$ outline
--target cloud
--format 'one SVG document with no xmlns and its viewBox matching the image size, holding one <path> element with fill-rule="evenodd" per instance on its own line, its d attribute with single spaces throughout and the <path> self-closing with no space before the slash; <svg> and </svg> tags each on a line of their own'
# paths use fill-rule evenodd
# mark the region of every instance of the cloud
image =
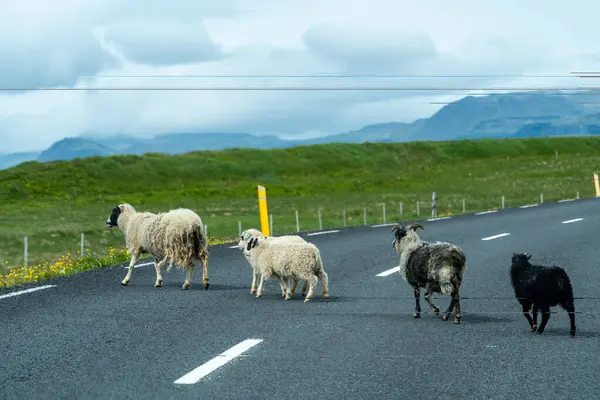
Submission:
<svg viewBox="0 0 600 400">
<path fill-rule="evenodd" d="M 448 88 L 580 86 L 574 78 L 511 78 L 490 76 L 500 74 L 565 75 L 574 70 L 597 70 L 593 63 L 600 53 L 594 40 L 594 8 L 600 9 L 594 2 L 573 1 L 567 9 L 562 1 L 547 1 L 484 3 L 469 0 L 455 1 L 401 2 L 389 0 L 305 1 L 246 0 L 213 2 L 148 0 L 142 8 L 136 3 L 113 0 L 66 1 L 24 0 L 0 4 L 0 34 L 14 39 L 0 43 L 3 66 L 0 87 L 55 87 L 91 89 L 87 91 L 33 91 L 0 93 L 0 151 L 44 149 L 58 139 L 87 132 L 110 135 L 120 133 L 149 136 L 159 133 L 193 131 L 272 133 L 299 136 L 316 132 L 338 133 L 372 123 L 392 121 L 407 122 L 430 115 L 440 107 L 431 101 L 452 101 L 474 91 L 435 90 Z M 426 77 L 366 78 L 335 78 L 313 77 L 327 74 L 430 75 Z M 309 88 L 314 90 L 239 90 L 250 88 Z M 443 75 L 488 75 L 481 77 L 439 77 Z M 382 90 L 347 90 L 353 88 L 378 88 Z M 216 90 L 188 90 L 212 87 Z M 414 90 L 388 90 L 400 87 Z"/>
</svg>

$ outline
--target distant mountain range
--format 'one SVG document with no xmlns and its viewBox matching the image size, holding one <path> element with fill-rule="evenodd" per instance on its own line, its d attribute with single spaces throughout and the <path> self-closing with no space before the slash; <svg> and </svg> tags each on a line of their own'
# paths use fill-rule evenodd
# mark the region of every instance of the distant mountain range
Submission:
<svg viewBox="0 0 600 400">
<path fill-rule="evenodd" d="M 600 135 L 600 110 L 594 103 L 600 104 L 600 95 L 593 92 L 562 93 L 558 92 L 526 92 L 524 93 L 495 94 L 478 97 L 468 96 L 446 105 L 430 117 L 417 120 L 411 123 L 389 122 L 364 126 L 359 130 L 304 140 L 288 140 L 275 136 L 260 136 L 248 133 L 217 132 L 203 133 L 165 133 L 149 139 L 141 139 L 125 135 L 116 135 L 109 137 L 97 137 L 91 134 L 59 140 L 47 149 L 39 152 L 0 154 L 0 169 L 5 169 L 23 162 L 34 160 L 41 162 L 57 160 L 69 160 L 82 157 L 153 153 L 179 154 L 200 150 L 218 150 L 234 147 L 266 149 L 337 142 L 359 143 L 366 142 L 398 142 L 422 140 L 447 140 L 493 138 L 520 138 L 545 136 Z"/>
</svg>

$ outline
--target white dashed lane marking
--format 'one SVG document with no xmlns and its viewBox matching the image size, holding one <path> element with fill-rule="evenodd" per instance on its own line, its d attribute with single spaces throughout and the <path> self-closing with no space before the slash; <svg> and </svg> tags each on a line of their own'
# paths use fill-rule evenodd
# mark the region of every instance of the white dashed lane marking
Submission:
<svg viewBox="0 0 600 400">
<path fill-rule="evenodd" d="M 480 240 L 486 241 L 495 239 L 510 235 L 510 233 L 501 233 L 503 234 L 499 234 L 483 238 Z"/>
<path fill-rule="evenodd" d="M 196 384 L 200 379 L 239 356 L 247 350 L 263 341 L 263 339 L 247 339 L 222 353 L 188 373 L 175 381 L 174 384 Z"/>
<path fill-rule="evenodd" d="M 396 272 L 399 272 L 399 266 L 395 267 L 386 271 L 380 273 L 375 276 L 382 277 L 388 276 Z"/>
<path fill-rule="evenodd" d="M 577 219 L 565 220 L 567 221 L 562 221 L 563 224 L 565 224 L 581 221 L 584 219 L 582 218 L 575 218 Z"/>
</svg>

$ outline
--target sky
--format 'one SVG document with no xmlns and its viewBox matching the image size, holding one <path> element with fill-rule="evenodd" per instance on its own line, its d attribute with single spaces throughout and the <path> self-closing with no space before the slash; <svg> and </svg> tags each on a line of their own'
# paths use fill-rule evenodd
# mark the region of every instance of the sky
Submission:
<svg viewBox="0 0 600 400">
<path fill-rule="evenodd" d="M 454 101 L 481 88 L 514 88 L 575 87 L 582 84 L 570 72 L 600 70 L 600 38 L 596 25 L 600 2 L 576 0 L 483 1 L 479 0 L 221 0 L 217 1 L 171 0 L 124 1 L 120 0 L 20 0 L 0 3 L 0 36 L 11 39 L 0 41 L 0 153 L 43 150 L 57 140 L 81 134 L 107 136 L 122 133 L 143 137 L 170 132 L 244 132 L 292 137 L 311 137 L 353 130 L 374 122 L 408 122 L 431 115 L 443 105 L 430 102 Z M 348 88 L 461 88 L 469 91 L 447 90 L 336 90 Z M 284 88 L 337 89 L 333 90 L 274 90 Z M 189 90 L 209 87 L 216 90 Z"/>
</svg>

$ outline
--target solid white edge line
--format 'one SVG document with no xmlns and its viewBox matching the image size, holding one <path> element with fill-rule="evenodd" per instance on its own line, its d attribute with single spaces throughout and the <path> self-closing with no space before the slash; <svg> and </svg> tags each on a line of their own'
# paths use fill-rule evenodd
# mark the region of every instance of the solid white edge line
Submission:
<svg viewBox="0 0 600 400">
<path fill-rule="evenodd" d="M 531 204 L 527 205 L 521 206 L 519 208 L 523 209 L 524 208 L 528 208 L 537 206 L 540 204 Z"/>
<path fill-rule="evenodd" d="M 174 382 L 176 384 L 195 384 L 202 378 L 240 355 L 247 350 L 263 341 L 263 339 L 248 339 L 234 346 L 181 377 Z"/>
<path fill-rule="evenodd" d="M 562 221 L 563 224 L 565 224 L 581 221 L 584 219 L 582 218 L 575 218 L 577 219 L 565 220 L 567 221 Z"/>
<path fill-rule="evenodd" d="M 480 240 L 488 241 L 486 240 L 491 240 L 506 236 L 510 235 L 510 233 L 501 233 L 503 234 L 499 234 L 483 238 Z"/>
<path fill-rule="evenodd" d="M 498 210 L 489 210 L 491 211 L 487 211 L 475 213 L 475 215 L 483 215 L 487 214 L 494 213 L 498 212 Z"/>
<path fill-rule="evenodd" d="M 375 276 L 382 277 L 388 276 L 396 272 L 399 272 L 399 268 L 400 269 L 397 265 L 397 267 L 395 267 L 386 271 L 383 271 Z"/>
<path fill-rule="evenodd" d="M 150 265 L 154 265 L 156 263 L 152 262 L 147 262 L 145 263 L 134 265 L 134 268 L 137 268 Z M 128 269 L 129 268 L 127 264 L 126 266 L 122 267 Z"/>
<path fill-rule="evenodd" d="M 396 224 L 394 223 L 385 223 L 387 224 L 382 224 L 372 225 L 371 228 L 384 227 L 388 226 L 392 226 Z"/>
<path fill-rule="evenodd" d="M 315 232 L 307 234 L 307 236 L 313 236 L 320 235 L 324 234 L 335 233 L 339 232 L 339 230 L 328 230 L 330 231 L 325 231 Z"/>
<path fill-rule="evenodd" d="M 230 249 L 234 249 L 239 247 L 236 245 L 232 246 L 229 246 Z"/>
<path fill-rule="evenodd" d="M 431 222 L 435 221 L 442 220 L 450 219 L 452 217 L 448 216 L 444 216 L 446 217 L 439 217 L 427 219 L 427 221 Z"/>
<path fill-rule="evenodd" d="M 557 201 L 560 203 L 565 202 L 575 201 L 577 199 L 565 199 Z"/>
<path fill-rule="evenodd" d="M 58 285 L 43 285 L 45 286 L 40 286 L 31 288 L 2 295 L 0 295 L 0 299 L 8 298 L 11 297 L 24 294 L 33 292 L 49 288 L 55 287 Z"/>
</svg>

